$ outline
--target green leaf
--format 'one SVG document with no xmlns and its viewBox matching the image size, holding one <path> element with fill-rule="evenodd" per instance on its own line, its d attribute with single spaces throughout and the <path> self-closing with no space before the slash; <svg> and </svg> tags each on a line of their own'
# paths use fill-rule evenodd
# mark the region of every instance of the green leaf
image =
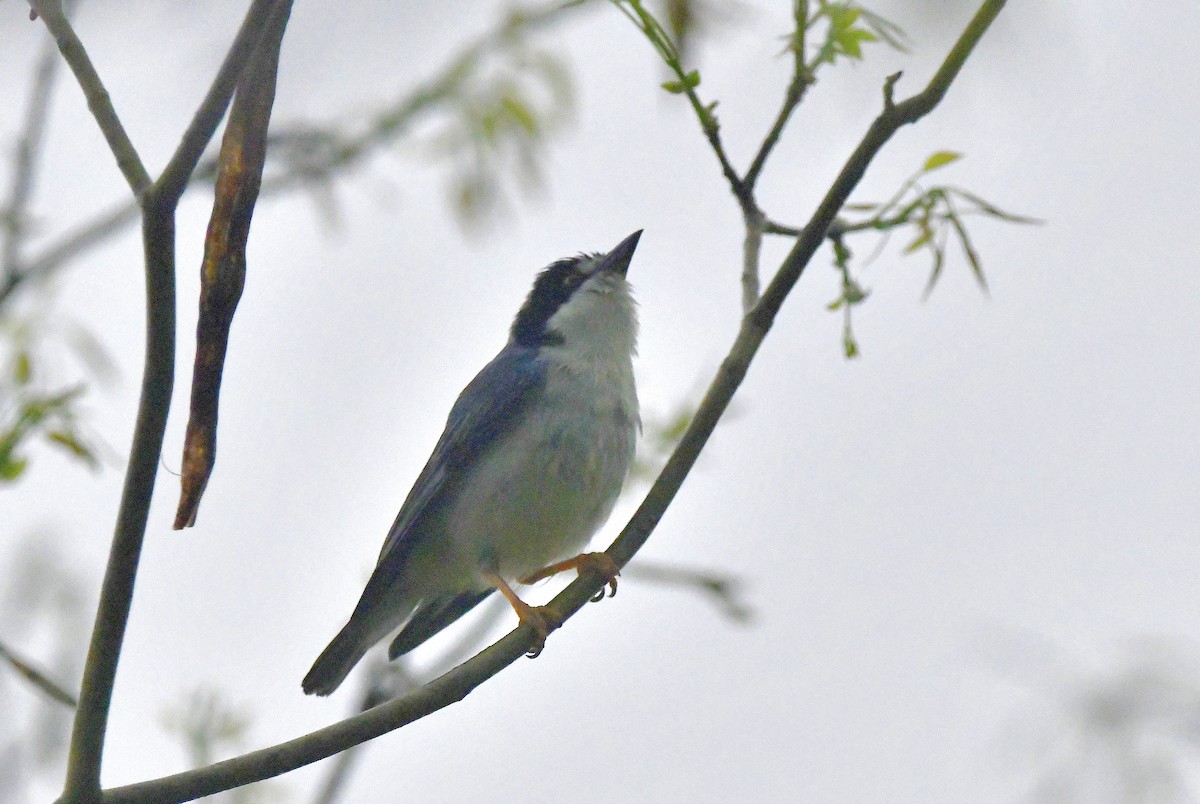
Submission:
<svg viewBox="0 0 1200 804">
<path fill-rule="evenodd" d="M 16 356 L 13 369 L 13 377 L 17 385 L 26 385 L 30 381 L 32 374 L 32 368 L 31 357 L 27 351 L 22 350 Z"/>
<path fill-rule="evenodd" d="M 913 253 L 926 245 L 932 239 L 934 232 L 923 220 L 920 225 L 921 232 L 917 237 L 904 248 L 903 253 L 907 255 Z"/>
<path fill-rule="evenodd" d="M 538 126 L 535 116 L 526 105 L 514 96 L 509 95 L 501 98 L 501 105 L 508 114 L 527 135 L 533 135 L 537 133 Z"/>
<path fill-rule="evenodd" d="M 1025 224 L 1041 224 L 1045 222 L 1041 219 L 1007 212 L 974 194 L 956 187 L 946 187 L 947 191 L 967 200 L 974 204 L 982 213 L 998 218 L 1007 222 Z"/>
<path fill-rule="evenodd" d="M 0 481 L 14 481 L 20 476 L 27 466 L 27 460 L 22 458 L 10 458 L 0 464 Z"/>
<path fill-rule="evenodd" d="M 684 76 L 683 82 L 687 87 L 694 88 L 700 85 L 700 76 L 697 70 L 692 70 Z"/>
<path fill-rule="evenodd" d="M 90 448 L 80 442 L 75 434 L 64 431 L 52 431 L 47 434 L 47 438 L 52 442 L 64 447 L 76 457 L 81 459 L 93 467 L 97 466 L 98 462 L 95 455 Z"/>
<path fill-rule="evenodd" d="M 853 359 L 860 356 L 860 351 L 856 340 L 851 329 L 846 327 L 843 334 L 843 348 L 845 357 L 849 359 Z"/>
<path fill-rule="evenodd" d="M 861 59 L 862 55 L 861 42 L 877 41 L 875 35 L 868 31 L 861 29 L 852 29 L 844 32 L 836 39 L 839 49 L 849 57 L 856 59 Z"/>
<path fill-rule="evenodd" d="M 922 296 L 922 300 L 927 300 L 940 277 L 944 264 L 944 252 L 941 246 L 935 243 L 933 247 L 934 252 L 932 269 L 925 289 Z"/>
<path fill-rule="evenodd" d="M 965 255 L 971 267 L 976 280 L 985 296 L 989 294 L 989 289 L 979 256 L 975 249 L 966 229 L 957 215 L 949 214 L 948 219 L 959 239 Z"/>
<path fill-rule="evenodd" d="M 845 296 L 839 298 L 832 302 L 827 305 L 827 310 L 831 312 L 836 311 L 841 308 L 846 301 Z"/>
<path fill-rule="evenodd" d="M 687 90 L 687 86 L 682 82 L 673 80 L 664 82 L 661 85 L 663 89 L 673 94 L 684 94 Z"/>
<path fill-rule="evenodd" d="M 928 172 L 956 161 L 964 157 L 961 153 L 950 151 L 938 151 L 931 155 L 925 162 L 922 168 L 923 172 Z"/>
</svg>

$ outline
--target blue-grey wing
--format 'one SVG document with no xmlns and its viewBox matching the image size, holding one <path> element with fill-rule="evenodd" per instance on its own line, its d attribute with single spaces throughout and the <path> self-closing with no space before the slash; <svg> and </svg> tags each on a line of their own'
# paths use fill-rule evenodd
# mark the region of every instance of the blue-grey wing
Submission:
<svg viewBox="0 0 1200 804">
<path fill-rule="evenodd" d="M 379 559 L 379 568 L 388 563 L 393 569 L 402 566 L 413 541 L 422 531 L 422 523 L 428 515 L 438 511 L 474 462 L 525 409 L 535 392 L 545 381 L 546 365 L 532 348 L 509 344 L 477 374 L 461 393 L 451 411 L 444 432 L 400 510 L 384 544 Z"/>
</svg>

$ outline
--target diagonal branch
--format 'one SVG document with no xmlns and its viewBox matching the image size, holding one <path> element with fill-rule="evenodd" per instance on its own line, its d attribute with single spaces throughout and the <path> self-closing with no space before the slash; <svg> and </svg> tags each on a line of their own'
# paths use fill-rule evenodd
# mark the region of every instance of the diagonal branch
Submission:
<svg viewBox="0 0 1200 804">
<path fill-rule="evenodd" d="M 254 0 L 208 92 L 199 107 L 175 152 L 157 182 L 158 189 L 164 200 L 175 202 L 181 197 L 194 170 L 228 107 L 243 68 L 266 32 L 286 24 L 292 3 L 273 0 Z"/>
<path fill-rule="evenodd" d="M 33 191 L 36 163 L 44 141 L 45 125 L 50 111 L 52 90 L 61 63 L 53 42 L 47 41 L 34 72 L 25 118 L 14 154 L 13 172 L 8 200 L 0 212 L 0 227 L 4 235 L 3 249 L 0 253 L 0 305 L 22 278 L 21 253 L 26 230 L 29 201 Z"/>
<path fill-rule="evenodd" d="M 0 658 L 7 662 L 17 673 L 51 699 L 69 708 L 77 707 L 77 702 L 74 696 L 61 685 L 53 680 L 50 676 L 6 646 L 3 642 L 0 642 Z"/>
<path fill-rule="evenodd" d="M 812 70 L 806 65 L 804 60 L 808 22 L 808 0 L 793 0 L 793 12 L 794 30 L 789 47 L 793 55 L 793 73 L 781 107 L 772 126 L 769 130 L 743 179 L 743 184 L 747 193 L 752 193 L 769 156 L 777 143 L 792 114 L 803 99 L 805 93 L 814 80 Z"/>
<path fill-rule="evenodd" d="M 29 0 L 31 7 L 44 22 L 54 39 L 63 57 L 74 73 L 87 101 L 88 105 L 117 161 L 119 167 L 135 196 L 140 196 L 152 183 L 112 104 L 111 99 L 81 42 L 64 14 L 60 0 Z"/>
<path fill-rule="evenodd" d="M 900 127 L 920 119 L 937 105 L 974 47 L 1005 4 L 1005 0 L 986 0 L 925 90 L 900 104 L 888 103 L 851 156 L 757 306 L 744 319 L 735 342 L 681 440 L 637 511 L 607 553 L 623 567 L 645 542 L 676 495 L 744 377 L 779 308 L 823 240 L 827 229 L 879 150 Z M 207 767 L 105 792 L 104 802 L 185 801 L 275 776 L 327 757 L 412 722 L 456 702 L 525 654 L 534 640 L 533 628 L 522 625 L 466 662 L 410 694 L 307 735 Z M 575 580 L 549 604 L 565 620 L 582 608 L 604 585 L 602 577 L 589 573 Z"/>
</svg>

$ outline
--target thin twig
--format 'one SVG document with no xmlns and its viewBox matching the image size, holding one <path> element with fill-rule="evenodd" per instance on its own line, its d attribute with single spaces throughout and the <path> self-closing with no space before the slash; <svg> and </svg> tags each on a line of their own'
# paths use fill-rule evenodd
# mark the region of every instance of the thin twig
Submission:
<svg viewBox="0 0 1200 804">
<path fill-rule="evenodd" d="M 754 310 L 746 316 L 735 342 L 681 440 L 632 518 L 606 553 L 623 567 L 647 540 L 684 481 L 739 386 L 781 306 L 825 236 L 826 231 L 873 158 L 896 130 L 921 118 L 938 104 L 970 53 L 1005 4 L 1005 0 L 986 0 L 924 92 L 888 109 L 878 117 L 848 161 Z M 104 802 L 183 802 L 281 774 L 324 758 L 405 725 L 459 701 L 484 682 L 526 654 L 535 637 L 532 627 L 522 625 L 460 666 L 407 695 L 307 735 L 207 767 L 107 791 Z M 604 587 L 604 578 L 588 572 L 571 583 L 548 605 L 566 621 Z"/>
<path fill-rule="evenodd" d="M 61 685 L 56 682 L 26 659 L 18 655 L 0 641 L 0 658 L 6 661 L 22 676 L 51 699 L 70 708 L 77 707 L 77 699 Z"/>
<path fill-rule="evenodd" d="M 53 36 L 60 52 L 75 76 L 86 98 L 89 108 L 116 159 L 118 166 L 135 196 L 139 198 L 150 185 L 151 180 L 112 104 L 111 99 L 81 42 L 64 14 L 60 0 L 29 0 L 30 4 Z"/>
<path fill-rule="evenodd" d="M 21 263 L 22 249 L 27 220 L 29 201 L 33 191 L 37 160 L 44 141 L 45 126 L 51 106 L 52 91 L 61 61 L 55 43 L 51 40 L 46 42 L 35 68 L 24 122 L 14 155 L 13 174 L 7 202 L 2 209 L 0 220 L 4 235 L 3 251 L 0 255 L 0 306 L 8 295 L 10 289 L 18 284 L 24 269 Z"/>
<path fill-rule="evenodd" d="M 753 608 L 741 598 L 739 593 L 742 583 L 740 579 L 725 573 L 648 560 L 640 557 L 622 569 L 622 577 L 667 586 L 673 586 L 697 592 L 715 604 L 721 612 L 736 622 L 747 623 L 754 617 Z"/>
<path fill-rule="evenodd" d="M 769 156 L 777 143 L 792 114 L 803 99 L 805 93 L 814 80 L 812 70 L 804 63 L 804 55 L 808 18 L 808 0 L 793 0 L 793 15 L 795 30 L 789 47 L 793 55 L 793 73 L 782 104 L 773 123 L 746 173 L 743 182 L 746 192 L 752 193 Z"/>
<path fill-rule="evenodd" d="M 227 109 L 243 67 L 267 30 L 275 25 L 285 24 L 292 4 L 271 0 L 253 0 L 245 19 L 218 72 L 173 155 L 157 182 L 159 191 L 164 199 L 179 200 L 203 153 Z"/>
<path fill-rule="evenodd" d="M 4 304 L 17 288 L 27 280 L 46 277 L 72 259 L 139 219 L 140 209 L 136 199 L 122 202 L 99 214 L 95 218 L 64 235 L 59 241 L 25 264 L 13 283 L 0 286 L 0 307 Z"/>
</svg>

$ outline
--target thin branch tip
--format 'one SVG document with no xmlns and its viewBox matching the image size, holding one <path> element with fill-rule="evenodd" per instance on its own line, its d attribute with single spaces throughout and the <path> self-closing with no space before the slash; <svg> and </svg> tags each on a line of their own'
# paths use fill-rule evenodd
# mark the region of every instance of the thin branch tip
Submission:
<svg viewBox="0 0 1200 804">
<path fill-rule="evenodd" d="M 891 111 L 895 108 L 894 93 L 895 86 L 902 76 L 904 71 L 898 71 L 886 77 L 883 89 L 885 111 Z"/>
</svg>

